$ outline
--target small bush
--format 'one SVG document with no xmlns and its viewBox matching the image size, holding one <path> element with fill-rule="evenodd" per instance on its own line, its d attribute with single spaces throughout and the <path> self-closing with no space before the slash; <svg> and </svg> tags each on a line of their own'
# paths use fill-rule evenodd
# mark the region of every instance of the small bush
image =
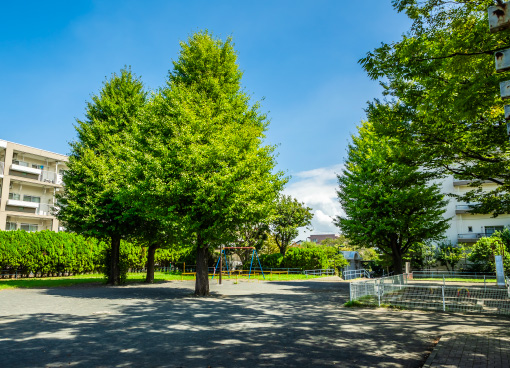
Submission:
<svg viewBox="0 0 510 368">
<path fill-rule="evenodd" d="M 361 308 L 365 306 L 365 305 L 358 300 L 351 300 L 345 303 L 344 302 L 344 307 L 353 308 Z"/>
</svg>

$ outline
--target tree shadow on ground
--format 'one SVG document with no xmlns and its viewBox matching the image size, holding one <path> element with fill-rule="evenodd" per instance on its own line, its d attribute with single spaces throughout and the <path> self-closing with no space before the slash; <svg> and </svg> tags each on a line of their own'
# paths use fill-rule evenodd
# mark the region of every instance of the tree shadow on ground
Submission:
<svg viewBox="0 0 510 368">
<path fill-rule="evenodd" d="M 118 288 L 69 288 L 49 289 L 36 298 L 55 298 L 54 303 L 64 300 L 84 300 L 90 307 L 97 306 L 98 311 L 82 315 L 66 310 L 49 313 L 21 314 L 0 318 L 0 350 L 9 353 L 0 355 L 0 367 L 50 367 L 67 366 L 90 367 L 122 367 L 129 366 L 152 367 L 325 367 L 335 366 L 356 367 L 421 367 L 433 340 L 445 331 L 453 329 L 469 329 L 482 324 L 496 323 L 496 318 L 482 317 L 477 319 L 456 315 L 387 310 L 360 310 L 341 307 L 340 300 L 348 300 L 348 287 L 318 282 L 314 286 L 307 282 L 283 282 L 270 286 L 271 292 L 260 292 L 265 286 L 258 286 L 254 293 L 246 295 L 230 291 L 207 298 L 190 297 L 192 289 L 187 285 L 159 285 Z M 112 301 L 122 301 L 127 304 L 118 305 Z"/>
</svg>

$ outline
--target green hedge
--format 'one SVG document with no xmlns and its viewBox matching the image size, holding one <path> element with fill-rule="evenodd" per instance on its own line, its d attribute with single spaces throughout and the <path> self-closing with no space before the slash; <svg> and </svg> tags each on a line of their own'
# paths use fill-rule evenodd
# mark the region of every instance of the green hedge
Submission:
<svg viewBox="0 0 510 368">
<path fill-rule="evenodd" d="M 347 263 L 341 254 L 336 254 L 335 248 L 329 247 L 316 247 L 314 248 L 290 248 L 284 256 L 278 253 L 277 254 L 261 255 L 260 257 L 261 263 L 263 268 L 300 268 L 304 270 L 309 269 L 320 269 L 333 268 Z"/>
<path fill-rule="evenodd" d="M 104 271 L 104 267 L 107 255 L 108 244 L 93 238 L 87 238 L 77 234 L 64 232 L 55 233 L 49 230 L 31 233 L 21 230 L 15 231 L 0 231 L 0 270 L 24 275 L 35 274 L 42 276 L 49 276 L 70 273 L 74 274 Z M 121 268 L 126 270 L 130 268 L 140 269 L 145 267 L 147 259 L 147 252 L 146 248 L 122 240 L 121 245 Z M 174 261 L 178 255 L 175 251 L 166 249 L 158 249 L 156 253 L 156 264 L 167 264 Z"/>
</svg>

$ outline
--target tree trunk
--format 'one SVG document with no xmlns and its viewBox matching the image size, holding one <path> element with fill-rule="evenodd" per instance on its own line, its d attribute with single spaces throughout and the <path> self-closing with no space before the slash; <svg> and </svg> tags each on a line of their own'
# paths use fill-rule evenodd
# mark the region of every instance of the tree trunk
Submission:
<svg viewBox="0 0 510 368">
<path fill-rule="evenodd" d="M 395 246 L 393 249 L 392 254 L 394 271 L 395 275 L 401 274 L 403 273 L 402 268 L 403 270 L 403 262 L 402 257 L 401 250 L 399 247 Z"/>
<path fill-rule="evenodd" d="M 121 280 L 120 279 L 120 244 L 121 240 L 120 237 L 115 235 L 111 237 L 110 259 L 108 285 L 119 285 Z"/>
<path fill-rule="evenodd" d="M 197 239 L 196 267 L 196 275 L 195 296 L 204 296 L 209 295 L 208 265 L 208 246 L 204 243 L 203 239 L 199 235 Z"/>
<path fill-rule="evenodd" d="M 155 254 L 156 250 L 160 247 L 156 244 L 151 244 L 148 249 L 147 262 L 146 268 L 147 270 L 145 283 L 153 283 L 154 281 L 154 272 Z"/>
</svg>

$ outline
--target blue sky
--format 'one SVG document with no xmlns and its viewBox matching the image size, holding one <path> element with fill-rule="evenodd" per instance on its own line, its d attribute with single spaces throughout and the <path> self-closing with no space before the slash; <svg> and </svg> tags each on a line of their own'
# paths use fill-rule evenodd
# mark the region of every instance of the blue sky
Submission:
<svg viewBox="0 0 510 368">
<path fill-rule="evenodd" d="M 364 115 L 366 102 L 380 95 L 380 87 L 366 76 L 357 61 L 380 43 L 398 40 L 410 25 L 407 18 L 392 9 L 390 0 L 367 0 L 360 2 L 342 0 L 210 1 L 132 1 L 128 0 L 88 1 L 48 1 L 3 2 L 0 17 L 0 68 L 2 75 L 0 94 L 0 138 L 64 154 L 69 152 L 68 143 L 75 138 L 74 121 L 83 117 L 87 100 L 100 89 L 105 78 L 127 65 L 142 79 L 148 89 L 156 89 L 164 84 L 171 62 L 178 57 L 179 42 L 198 30 L 207 29 L 219 37 L 233 36 L 239 56 L 239 65 L 244 72 L 243 85 L 256 101 L 263 99 L 262 107 L 269 115 L 271 122 L 266 142 L 279 145 L 278 168 L 293 176 L 286 191 L 325 215 L 323 224 L 314 223 L 315 232 L 334 231 L 326 218 L 337 215 L 341 209 L 328 210 L 323 199 L 309 198 L 313 192 L 327 189 L 329 201 L 334 201 L 335 172 L 339 171 L 350 135 Z"/>
</svg>

